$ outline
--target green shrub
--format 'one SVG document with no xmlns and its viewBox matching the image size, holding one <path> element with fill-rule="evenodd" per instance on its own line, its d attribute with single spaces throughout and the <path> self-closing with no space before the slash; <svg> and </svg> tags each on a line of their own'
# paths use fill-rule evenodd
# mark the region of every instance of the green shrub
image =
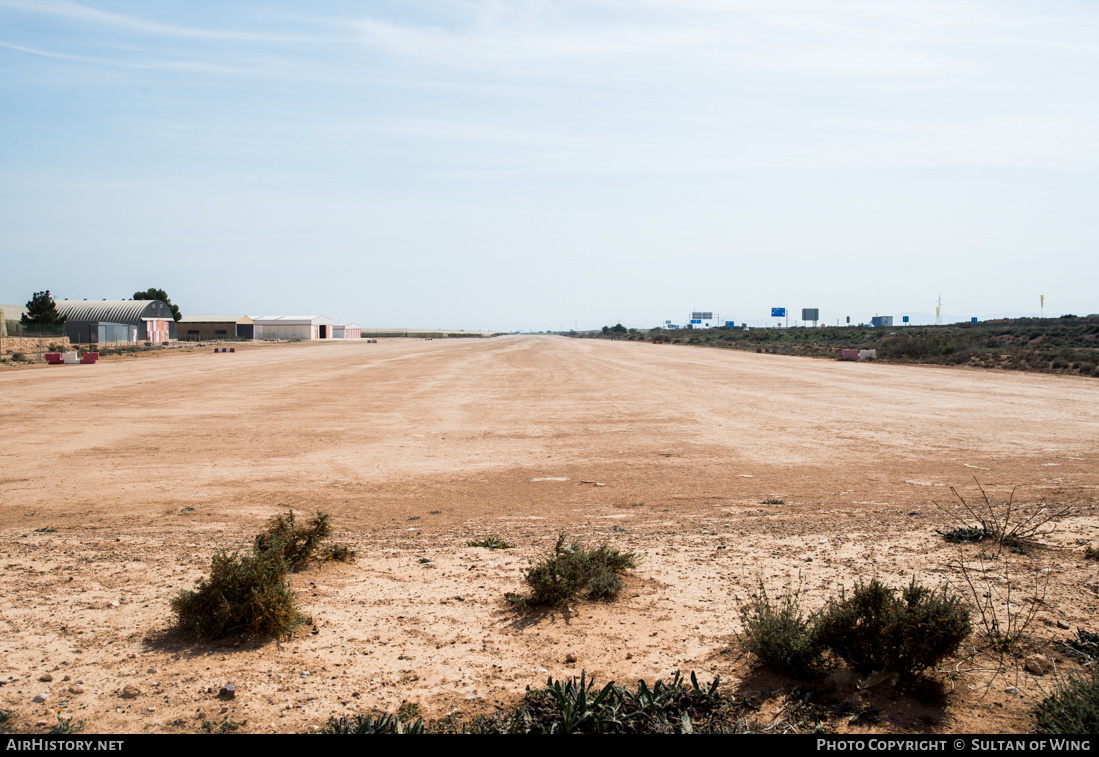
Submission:
<svg viewBox="0 0 1099 757">
<path fill-rule="evenodd" d="M 595 549 L 588 549 L 579 541 L 566 546 L 566 536 L 562 533 L 558 538 L 552 555 L 532 565 L 524 578 L 530 589 L 530 594 L 525 596 L 508 593 L 505 597 L 511 604 L 520 605 L 562 606 L 579 597 L 594 599 L 612 599 L 625 587 L 621 577 L 628 570 L 637 566 L 640 558 L 634 553 L 622 553 L 604 544 Z"/>
<path fill-rule="evenodd" d="M 213 556 L 209 578 L 198 582 L 194 591 L 182 590 L 171 601 L 171 606 L 178 618 L 179 626 L 188 634 L 202 640 L 217 639 L 240 633 L 277 637 L 287 635 L 300 625 L 309 621 L 298 610 L 287 579 L 288 564 L 279 550 L 262 550 L 257 543 L 251 554 L 221 552 Z"/>
<path fill-rule="evenodd" d="M 1085 559 L 1095 560 L 1099 560 L 1099 550 L 1089 545 L 1087 545 L 1084 552 L 1085 554 Z"/>
<path fill-rule="evenodd" d="M 781 674 L 802 678 L 812 677 L 821 673 L 823 648 L 816 626 L 816 617 L 804 615 L 800 607 L 796 590 L 788 592 L 780 601 L 771 600 L 761 582 L 751 602 L 740 610 L 743 628 L 739 640 L 743 649 L 755 657 L 758 663 Z"/>
<path fill-rule="evenodd" d="M 1041 702 L 1035 710 L 1037 725 L 1036 732 L 1047 734 L 1094 734 L 1099 732 L 1099 668 L 1094 665 L 1083 671 L 1070 674 L 1067 681 L 1053 694 Z"/>
<path fill-rule="evenodd" d="M 10 733 L 14 732 L 14 723 L 15 725 L 16 714 L 14 710 L 0 710 L 0 733 Z"/>
<path fill-rule="evenodd" d="M 915 675 L 956 651 L 972 631 L 969 609 L 959 597 L 947 595 L 946 589 L 936 592 L 918 585 L 914 578 L 898 599 L 895 591 L 874 579 L 868 584 L 859 584 L 849 596 L 844 591 L 838 599 L 832 599 L 818 620 L 817 627 L 822 643 L 853 669 L 865 675 L 874 672 L 895 672 L 903 679 Z"/>
<path fill-rule="evenodd" d="M 298 568 L 313 556 L 320 543 L 332 533 L 328 514 L 321 512 L 316 513 L 306 527 L 298 527 L 291 509 L 286 516 L 278 515 L 271 520 L 266 531 L 258 535 L 255 540 L 256 552 L 277 551 L 290 568 Z"/>
</svg>

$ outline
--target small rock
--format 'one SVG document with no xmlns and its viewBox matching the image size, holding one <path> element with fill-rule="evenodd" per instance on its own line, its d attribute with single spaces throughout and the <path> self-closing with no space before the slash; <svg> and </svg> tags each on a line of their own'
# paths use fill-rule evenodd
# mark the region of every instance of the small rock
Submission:
<svg viewBox="0 0 1099 757">
<path fill-rule="evenodd" d="M 1011 695 L 1018 695 L 1018 688 L 1014 686 L 1005 688 L 1005 693 Z"/>
<path fill-rule="evenodd" d="M 74 684 L 67 689 L 70 693 L 75 695 L 82 694 L 84 691 L 83 687 L 78 684 Z"/>
<path fill-rule="evenodd" d="M 315 626 L 314 626 L 310 633 L 310 635 L 318 635 L 319 633 L 319 629 Z"/>
<path fill-rule="evenodd" d="M 1057 627 L 1065 630 L 1070 630 L 1070 624 L 1062 620 L 1057 620 Z"/>
<path fill-rule="evenodd" d="M 568 653 L 565 658 L 565 663 L 573 663 L 577 662 L 577 655 L 573 653 Z"/>
<path fill-rule="evenodd" d="M 158 669 L 154 667 L 150 667 L 147 671 L 148 674 L 156 674 L 158 671 Z"/>
<path fill-rule="evenodd" d="M 899 674 L 889 671 L 876 671 L 859 683 L 858 688 L 863 690 L 879 686 L 890 687 L 894 687 L 899 679 Z"/>
<path fill-rule="evenodd" d="M 1035 675 L 1043 675 L 1051 671 L 1053 667 L 1051 661 L 1043 655 L 1039 654 L 1033 654 L 1025 659 L 1024 667 L 1029 671 Z"/>
<path fill-rule="evenodd" d="M 36 695 L 33 699 L 33 703 L 44 703 L 48 702 L 49 698 L 49 693 L 41 693 Z"/>
<path fill-rule="evenodd" d="M 223 714 L 228 712 L 230 707 L 226 706 L 222 706 L 220 709 L 220 713 Z"/>
<path fill-rule="evenodd" d="M 120 605 L 119 601 L 115 600 L 112 600 L 109 604 L 110 607 L 118 608 Z"/>
<path fill-rule="evenodd" d="M 236 695 L 236 686 L 233 684 L 225 684 L 219 693 L 219 697 L 226 699 L 234 699 Z"/>
<path fill-rule="evenodd" d="M 121 694 L 122 698 L 133 699 L 142 694 L 139 688 L 133 685 L 126 685 L 122 690 Z"/>
<path fill-rule="evenodd" d="M 52 674 L 47 672 L 43 674 L 39 677 L 39 681 L 44 682 L 51 682 L 54 680 Z"/>
<path fill-rule="evenodd" d="M 629 660 L 633 658 L 633 656 L 632 652 L 627 652 L 626 657 L 627 660 Z"/>
</svg>

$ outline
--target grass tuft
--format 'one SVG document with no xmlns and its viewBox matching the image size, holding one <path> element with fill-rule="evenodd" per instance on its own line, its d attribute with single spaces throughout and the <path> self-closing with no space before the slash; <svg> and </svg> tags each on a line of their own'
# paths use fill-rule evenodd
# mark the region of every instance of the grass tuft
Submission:
<svg viewBox="0 0 1099 757">
<path fill-rule="evenodd" d="M 511 549 L 515 547 L 515 544 L 510 542 L 498 535 L 492 534 L 481 539 L 468 541 L 466 546 L 475 547 L 479 547 L 491 549 Z"/>
<path fill-rule="evenodd" d="M 566 544 L 567 535 L 561 534 L 558 538 L 552 554 L 532 565 L 524 579 L 531 590 L 528 595 L 506 594 L 505 599 L 517 606 L 562 606 L 577 598 L 608 600 L 617 596 L 625 586 L 621 576 L 639 564 L 639 557 L 633 552 L 623 553 L 604 544 L 592 550 L 577 542 Z"/>
<path fill-rule="evenodd" d="M 372 716 L 368 714 L 359 714 L 349 717 L 341 717 L 331 716 L 326 726 L 318 733 L 327 734 L 422 734 L 426 731 L 421 717 L 409 723 L 404 722 L 399 715 L 392 714 Z"/>
</svg>

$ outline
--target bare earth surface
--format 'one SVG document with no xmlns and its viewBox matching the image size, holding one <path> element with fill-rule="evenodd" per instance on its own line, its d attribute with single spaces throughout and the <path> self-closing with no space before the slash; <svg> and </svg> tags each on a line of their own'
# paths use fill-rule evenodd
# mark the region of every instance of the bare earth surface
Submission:
<svg viewBox="0 0 1099 757">
<path fill-rule="evenodd" d="M 680 346 L 518 336 L 488 339 L 247 346 L 233 354 L 173 351 L 140 358 L 107 358 L 96 365 L 6 369 L 0 372 L 0 667 L 0 709 L 15 709 L 20 730 L 41 730 L 61 715 L 87 721 L 85 732 L 193 732 L 206 720 L 243 722 L 245 732 L 302 732 L 336 715 L 416 703 L 429 718 L 514 705 L 527 687 L 586 671 L 600 681 L 637 682 L 691 670 L 765 702 L 753 717 L 773 720 L 784 681 L 753 670 L 735 645 L 740 607 L 761 578 L 775 592 L 800 580 L 810 609 L 861 578 L 965 587 L 954 563 L 963 558 L 982 582 L 1015 589 L 1002 617 L 1037 609 L 1024 653 L 1043 652 L 1063 670 L 1072 665 L 1048 642 L 1071 634 L 1056 622 L 1095 631 L 1097 562 L 1085 560 L 1082 542 L 1096 544 L 1099 437 L 1099 380 L 931 367 L 846 363 Z M 243 548 L 273 514 L 288 510 L 330 512 L 339 542 L 359 550 L 357 563 L 313 566 L 291 580 L 315 626 L 282 643 L 181 644 L 167 601 L 206 573 L 215 550 Z M 836 729 L 906 732 L 1023 732 L 1033 727 L 1028 712 L 1055 684 L 1054 675 L 1034 676 L 1014 657 L 1001 664 L 978 635 L 935 675 L 948 676 L 946 705 L 922 703 L 885 686 L 859 692 L 841 677 L 833 697 L 883 709 L 877 724 L 835 722 Z M 548 552 L 559 532 L 643 555 L 620 600 L 530 616 L 508 609 L 502 594 L 520 590 L 528 561 Z M 997 502 L 1017 487 L 1016 503 L 1078 506 L 1034 557 L 1007 556 L 983 566 L 934 532 L 955 526 L 931 501 L 954 507 L 949 485 L 976 496 L 975 475 Z M 467 540 L 496 532 L 518 545 L 506 552 L 467 547 Z M 226 682 L 237 685 L 237 699 L 225 703 L 215 695 Z M 1035 597 L 1035 574 L 1049 584 Z"/>
</svg>

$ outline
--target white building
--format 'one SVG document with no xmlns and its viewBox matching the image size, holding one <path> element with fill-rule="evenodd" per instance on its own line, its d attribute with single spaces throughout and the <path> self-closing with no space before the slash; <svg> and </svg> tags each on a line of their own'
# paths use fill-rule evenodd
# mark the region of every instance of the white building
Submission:
<svg viewBox="0 0 1099 757">
<path fill-rule="evenodd" d="M 254 323 L 254 339 L 305 340 L 329 339 L 334 338 L 333 329 L 334 323 L 331 319 L 321 315 L 309 315 L 305 316 L 251 316 Z"/>
<path fill-rule="evenodd" d="M 333 336 L 337 339 L 357 339 L 361 338 L 361 325 L 354 323 L 349 323 L 345 324 L 333 324 Z"/>
</svg>

